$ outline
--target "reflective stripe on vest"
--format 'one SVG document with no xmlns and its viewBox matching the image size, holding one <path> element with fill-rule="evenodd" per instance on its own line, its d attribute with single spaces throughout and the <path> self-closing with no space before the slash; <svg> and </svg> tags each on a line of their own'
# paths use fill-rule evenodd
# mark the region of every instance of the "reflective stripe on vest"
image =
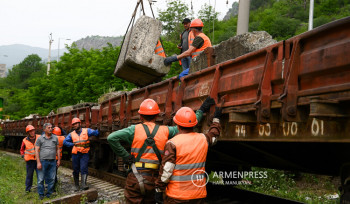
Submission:
<svg viewBox="0 0 350 204">
<path fill-rule="evenodd" d="M 147 137 L 146 133 L 142 124 L 139 124 L 135 126 L 134 140 L 131 146 L 131 154 L 135 156 L 135 159 L 138 155 L 139 151 L 143 145 Z M 169 130 L 167 126 L 159 126 L 159 128 L 154 138 L 155 143 L 162 156 L 163 156 L 164 148 L 166 142 L 167 142 L 169 134 Z M 148 146 L 145 150 L 140 159 L 140 162 L 159 164 L 158 158 L 157 157 L 154 151 L 151 146 Z M 152 132 L 155 126 L 155 124 L 151 122 L 145 122 L 144 124 L 148 126 L 148 127 L 151 133 Z"/>
<path fill-rule="evenodd" d="M 206 182 L 205 173 L 205 165 L 208 148 L 207 138 L 202 134 L 193 132 L 194 133 L 180 134 L 170 140 L 174 144 L 176 148 L 176 159 L 174 168 L 173 173 L 167 186 L 166 192 L 167 196 L 175 199 L 188 200 L 194 199 L 205 198 L 207 194 L 205 186 Z"/>
<path fill-rule="evenodd" d="M 203 45 L 201 45 L 203 46 L 197 49 L 192 53 L 191 52 L 192 58 L 193 58 L 197 56 L 202 52 L 208 47 L 211 47 L 212 46 L 210 40 L 204 33 L 201 33 L 197 35 L 200 36 L 204 41 Z"/>
<path fill-rule="evenodd" d="M 77 152 L 86 153 L 88 153 L 90 149 L 90 147 L 88 147 L 90 143 L 88 136 L 88 129 L 86 128 L 82 128 L 81 134 L 79 136 L 74 130 L 71 134 L 71 137 L 74 144 L 72 151 L 72 154 L 77 154 Z"/>
<path fill-rule="evenodd" d="M 35 144 L 37 140 L 40 136 L 41 135 L 36 135 L 36 137 L 34 143 L 34 144 L 30 142 L 27 138 L 27 137 L 23 139 L 23 141 L 25 145 L 24 157 L 25 161 L 34 160 L 36 160 L 35 155 Z"/>
<path fill-rule="evenodd" d="M 65 138 L 64 136 L 57 136 L 58 140 L 58 144 L 60 152 L 60 157 L 62 160 L 62 152 L 63 142 Z M 56 160 L 58 160 L 57 153 L 56 155 Z"/>
<path fill-rule="evenodd" d="M 188 47 L 192 46 L 193 41 L 195 37 L 194 36 L 193 32 L 191 31 L 190 31 L 188 36 L 188 40 L 189 46 Z"/>
<path fill-rule="evenodd" d="M 156 54 L 162 57 L 166 57 L 164 50 L 160 41 L 161 40 L 158 40 L 155 50 L 155 54 Z"/>
</svg>

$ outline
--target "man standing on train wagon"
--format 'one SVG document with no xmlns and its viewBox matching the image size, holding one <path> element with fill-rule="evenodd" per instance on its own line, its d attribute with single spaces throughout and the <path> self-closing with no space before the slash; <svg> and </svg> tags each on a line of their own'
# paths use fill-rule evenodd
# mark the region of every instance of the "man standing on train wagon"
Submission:
<svg viewBox="0 0 350 204">
<path fill-rule="evenodd" d="M 192 59 L 199 55 L 202 52 L 208 47 L 212 47 L 209 37 L 208 37 L 201 31 L 204 26 L 203 22 L 199 19 L 194 19 L 191 23 L 190 27 L 191 29 L 191 33 L 192 31 L 195 38 L 194 38 L 193 42 L 189 42 L 190 44 L 189 49 L 177 56 L 171 56 L 164 59 L 164 64 L 167 66 L 171 65 L 171 63 L 182 59 L 191 55 Z M 188 74 L 189 68 L 189 67 L 179 75 L 180 78 Z"/>
<path fill-rule="evenodd" d="M 40 199 L 44 199 L 44 180 L 48 187 L 46 197 L 50 197 L 53 192 L 54 182 L 55 177 L 56 167 L 60 165 L 60 157 L 59 153 L 58 140 L 56 136 L 52 134 L 52 125 L 49 123 L 45 123 L 43 126 L 44 133 L 38 138 L 35 144 L 35 153 L 37 162 L 38 176 L 38 192 Z M 58 160 L 55 159 L 56 155 L 58 155 Z"/>
<path fill-rule="evenodd" d="M 72 157 L 73 175 L 75 186 L 75 191 L 79 191 L 79 171 L 81 174 L 81 189 L 86 190 L 89 188 L 86 183 L 88 174 L 88 166 L 89 156 L 90 144 L 89 137 L 94 136 L 98 136 L 100 131 L 87 128 L 81 128 L 81 122 L 79 118 L 72 118 L 72 124 L 74 131 L 68 134 L 63 143 L 63 145 L 68 147 L 72 147 Z"/>
<path fill-rule="evenodd" d="M 58 140 L 58 145 L 60 152 L 60 157 L 62 160 L 62 154 L 63 142 L 65 138 L 61 133 L 61 129 L 58 127 L 54 127 L 54 128 L 52 132 L 53 134 L 57 136 Z M 57 176 L 58 166 L 56 166 L 56 173 L 55 177 L 54 190 L 55 191 L 57 183 Z M 56 160 L 58 160 L 58 155 L 56 155 Z"/>
<path fill-rule="evenodd" d="M 177 126 L 160 126 L 155 123 L 157 117 L 160 112 L 158 105 L 153 99 L 145 99 L 141 104 L 138 112 L 140 116 L 142 124 L 132 125 L 130 127 L 111 133 L 107 139 L 111 147 L 118 157 L 122 157 L 127 165 L 131 166 L 132 172 L 128 174 L 125 187 L 125 196 L 127 203 L 154 203 L 154 198 L 155 192 L 154 187 L 154 183 L 158 176 L 159 166 L 161 162 L 164 151 L 164 146 L 167 140 L 175 136 L 178 132 Z M 199 122 L 201 120 L 203 113 L 207 112 L 215 102 L 212 98 L 208 97 L 197 112 L 195 116 Z M 120 143 L 122 141 L 131 145 L 131 154 L 128 153 Z"/>
<path fill-rule="evenodd" d="M 180 55 L 181 54 L 188 50 L 194 39 L 194 36 L 190 29 L 191 20 L 187 18 L 185 18 L 182 22 L 183 25 L 185 29 L 180 35 L 180 39 L 181 41 L 179 45 L 177 46 L 181 51 Z M 182 65 L 183 71 L 190 67 L 191 57 L 192 56 L 189 56 L 185 57 L 180 60 Z"/>
<path fill-rule="evenodd" d="M 28 194 L 30 191 L 32 186 L 34 170 L 36 171 L 36 175 L 38 176 L 37 168 L 37 164 L 35 156 L 35 150 L 34 146 L 37 139 L 41 135 L 36 135 L 35 132 L 35 128 L 31 125 L 27 125 L 26 129 L 26 133 L 29 135 L 27 137 L 23 139 L 20 151 L 21 157 L 25 159 L 26 163 L 26 179 L 25 183 L 26 187 L 25 190 Z"/>
<path fill-rule="evenodd" d="M 210 127 L 208 133 L 204 134 L 194 132 L 193 128 L 198 122 L 192 109 L 188 107 L 182 107 L 177 112 L 173 119 L 173 120 L 177 125 L 180 133 L 166 143 L 164 150 L 165 151 L 158 178 L 156 182 L 156 191 L 155 200 L 158 204 L 163 202 L 163 193 L 165 190 L 166 196 L 165 203 L 204 203 L 204 199 L 207 194 L 205 184 L 206 186 L 206 180 L 204 175 L 205 171 L 205 164 L 208 150 L 208 146 L 215 144 L 220 134 L 221 129 L 219 121 L 222 114 L 222 109 L 217 107 L 214 116 L 213 122 Z"/>
</svg>

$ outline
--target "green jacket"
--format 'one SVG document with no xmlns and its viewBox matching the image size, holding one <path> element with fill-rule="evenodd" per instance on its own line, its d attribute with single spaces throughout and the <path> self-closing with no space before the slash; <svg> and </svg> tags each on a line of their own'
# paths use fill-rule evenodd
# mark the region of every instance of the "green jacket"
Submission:
<svg viewBox="0 0 350 204">
<path fill-rule="evenodd" d="M 130 155 L 121 144 L 120 142 L 122 141 L 128 143 L 130 146 L 132 143 L 134 138 L 135 126 L 136 125 L 132 125 L 128 127 L 114 132 L 110 134 L 107 138 L 107 140 L 112 149 L 116 154 L 118 156 L 124 158 L 128 157 Z M 169 135 L 168 139 L 170 139 L 174 137 L 178 132 L 177 126 L 168 126 L 169 131 Z M 196 111 L 196 116 L 198 123 L 202 120 L 203 113 L 200 109 Z"/>
</svg>

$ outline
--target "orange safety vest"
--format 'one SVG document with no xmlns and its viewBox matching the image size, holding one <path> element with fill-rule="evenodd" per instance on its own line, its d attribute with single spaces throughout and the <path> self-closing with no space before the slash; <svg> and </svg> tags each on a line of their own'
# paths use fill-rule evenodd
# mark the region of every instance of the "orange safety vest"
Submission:
<svg viewBox="0 0 350 204">
<path fill-rule="evenodd" d="M 164 50 L 160 41 L 161 40 L 158 40 L 155 50 L 155 54 L 156 54 L 160 56 L 165 58 L 166 56 Z"/>
<path fill-rule="evenodd" d="M 202 45 L 203 46 L 197 49 L 192 53 L 191 52 L 192 58 L 193 58 L 199 55 L 204 50 L 208 47 L 211 47 L 212 46 L 211 43 L 210 39 L 203 33 L 201 33 L 197 36 L 199 36 L 204 40 L 204 44 Z"/>
<path fill-rule="evenodd" d="M 136 159 L 138 155 L 138 154 L 144 143 L 147 138 L 147 135 L 144 128 L 142 124 L 139 124 L 135 126 L 135 130 L 134 137 L 131 147 L 131 154 L 135 156 Z M 167 126 L 160 126 L 154 138 L 155 143 L 162 157 L 163 157 L 164 153 L 164 148 L 169 136 L 169 130 Z M 147 147 L 142 155 L 140 159 L 140 162 L 147 163 L 160 164 L 157 156 L 151 146 L 147 146 Z M 143 123 L 148 127 L 150 132 L 152 132 L 155 126 L 155 123 L 149 122 L 148 122 Z"/>
<path fill-rule="evenodd" d="M 25 143 L 25 148 L 24 157 L 25 161 L 34 160 L 36 160 L 35 155 L 35 144 L 37 140 L 41 135 L 36 135 L 36 136 L 34 144 L 30 142 L 27 138 L 27 137 L 23 139 L 24 145 Z"/>
<path fill-rule="evenodd" d="M 90 142 L 88 136 L 88 129 L 86 128 L 82 128 L 82 130 L 80 136 L 77 134 L 75 130 L 71 133 L 71 137 L 74 144 L 72 151 L 72 154 L 77 154 L 77 152 L 86 153 L 88 153 L 90 149 L 89 144 L 90 146 Z"/>
<path fill-rule="evenodd" d="M 205 165 L 208 148 L 208 143 L 206 138 L 204 134 L 198 133 L 192 132 L 194 133 L 180 134 L 169 140 L 175 145 L 176 149 L 176 164 L 174 168 L 173 173 L 167 186 L 166 191 L 167 196 L 175 199 L 184 200 L 189 200 L 194 199 L 205 198 L 207 194 L 206 190 Z"/>
<path fill-rule="evenodd" d="M 62 154 L 63 142 L 65 138 L 64 136 L 57 136 L 58 140 L 58 143 L 60 144 L 58 144 L 60 152 L 60 157 L 62 160 Z M 56 160 L 58 160 L 58 157 L 56 153 Z"/>
</svg>

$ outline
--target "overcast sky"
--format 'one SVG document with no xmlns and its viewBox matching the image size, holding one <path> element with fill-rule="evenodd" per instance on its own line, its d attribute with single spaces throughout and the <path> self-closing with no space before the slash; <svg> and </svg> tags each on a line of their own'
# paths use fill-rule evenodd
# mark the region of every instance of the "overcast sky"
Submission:
<svg viewBox="0 0 350 204">
<path fill-rule="evenodd" d="M 61 38 L 61 49 L 65 44 L 70 44 L 70 42 L 78 40 L 87 36 L 95 35 L 106 36 L 116 36 L 123 35 L 126 30 L 132 14 L 136 5 L 137 0 L 0 0 L 0 45 L 23 44 L 37 47 L 48 48 L 49 40 L 48 36 L 52 32 L 54 42 L 51 49 L 57 49 L 58 45 L 58 38 Z M 216 11 L 220 12 L 219 19 L 222 19 L 235 0 L 228 0 L 228 4 L 226 4 L 227 0 L 192 0 L 195 14 L 196 15 L 198 10 L 206 3 L 214 6 L 216 2 Z M 166 0 L 157 0 L 152 7 L 157 17 L 159 9 L 166 10 Z M 150 8 L 149 7 L 148 0 L 144 0 L 146 9 Z M 183 0 L 190 7 L 191 0 Z M 151 16 L 151 12 L 146 10 L 146 15 Z M 66 41 L 62 39 L 67 37 L 72 41 Z"/>
</svg>

